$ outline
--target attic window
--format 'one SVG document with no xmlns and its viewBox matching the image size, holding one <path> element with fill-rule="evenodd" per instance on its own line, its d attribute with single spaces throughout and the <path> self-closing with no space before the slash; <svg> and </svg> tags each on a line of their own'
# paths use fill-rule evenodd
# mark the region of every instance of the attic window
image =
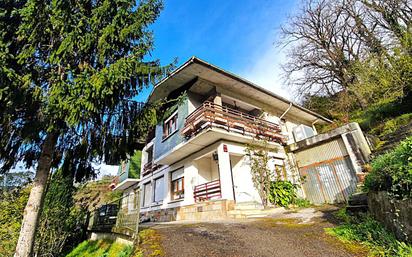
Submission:
<svg viewBox="0 0 412 257">
<path fill-rule="evenodd" d="M 176 110 L 176 112 L 172 114 L 169 118 L 164 121 L 163 128 L 163 139 L 167 138 L 168 137 L 176 131 L 177 131 L 178 127 L 177 125 L 178 121 L 178 113 Z"/>
</svg>

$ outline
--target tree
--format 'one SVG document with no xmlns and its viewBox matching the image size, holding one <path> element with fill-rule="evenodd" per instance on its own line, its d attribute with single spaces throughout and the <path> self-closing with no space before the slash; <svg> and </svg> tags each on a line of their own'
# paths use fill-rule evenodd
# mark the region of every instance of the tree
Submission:
<svg viewBox="0 0 412 257">
<path fill-rule="evenodd" d="M 150 52 L 153 47 L 153 34 L 147 27 L 154 22 L 159 15 L 163 5 L 160 0 L 144 0 L 140 1 L 112 0 L 92 1 L 88 0 L 54 1 L 26 0 L 18 1 L 5 0 L 0 5 L 0 81 L 0 107 L 2 111 L 0 115 L 0 158 L 3 173 L 20 161 L 24 162 L 28 166 L 36 165 L 36 173 L 26 208 L 15 256 L 30 256 L 32 252 L 33 242 L 50 170 L 59 166 L 63 162 L 70 162 L 72 171 L 76 180 L 93 175 L 92 161 L 116 163 L 123 159 L 141 145 L 141 141 L 150 126 L 156 123 L 156 105 L 144 106 L 133 100 L 142 89 L 152 84 L 170 70 L 170 66 L 161 67 L 158 60 L 150 60 Z"/>
<path fill-rule="evenodd" d="M 85 210 L 82 209 L 75 206 L 74 195 L 76 193 L 76 189 L 73 184 L 73 174 L 67 172 L 64 168 L 61 168 L 53 174 L 53 175 L 46 193 L 43 211 L 41 217 L 37 231 L 37 237 L 35 241 L 34 251 L 34 255 L 39 257 L 44 256 L 60 256 L 65 249 L 73 248 L 85 238 L 81 237 L 85 234 L 82 230 L 85 226 Z"/>
<path fill-rule="evenodd" d="M 23 214 L 24 208 L 27 202 L 30 191 L 30 187 L 26 185 L 27 186 L 14 188 L 10 190 L 6 191 L 0 191 L 0 250 L 1 256 L 11 256 L 14 252 L 18 238 Z"/>
<path fill-rule="evenodd" d="M 129 178 L 136 178 L 136 179 L 140 178 L 141 164 L 141 157 L 142 153 L 139 149 L 138 151 L 136 151 L 130 159 L 129 174 Z"/>
<path fill-rule="evenodd" d="M 299 97 L 312 95 L 332 97 L 341 102 L 341 110 L 348 111 L 347 98 L 355 99 L 351 104 L 355 107 L 365 108 L 369 103 L 357 90 L 351 90 L 351 86 L 358 81 L 358 64 L 368 60 L 373 56 L 387 60 L 391 56 L 393 49 L 401 45 L 410 47 L 411 43 L 406 43 L 405 37 L 412 25 L 412 7 L 409 0 L 341 0 L 337 1 L 323 0 L 307 0 L 300 11 L 294 14 L 282 28 L 282 40 L 280 44 L 286 46 L 288 50 L 288 60 L 283 66 L 290 83 L 295 87 L 296 92 Z"/>
</svg>

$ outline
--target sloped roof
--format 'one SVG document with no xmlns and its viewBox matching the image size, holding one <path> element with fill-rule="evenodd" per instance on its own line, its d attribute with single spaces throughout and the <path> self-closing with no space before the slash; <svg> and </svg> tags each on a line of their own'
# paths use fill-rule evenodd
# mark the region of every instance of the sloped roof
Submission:
<svg viewBox="0 0 412 257">
<path fill-rule="evenodd" d="M 283 112 L 289 109 L 287 116 L 299 117 L 308 121 L 315 122 L 315 121 L 321 124 L 333 123 L 331 120 L 317 113 L 303 107 L 287 99 L 257 85 L 245 79 L 211 64 L 194 56 L 193 56 L 169 75 L 156 84 L 148 99 L 149 102 L 159 100 L 168 96 L 169 94 L 197 77 L 211 82 L 224 87 L 229 91 L 236 91 L 240 90 L 259 101 L 263 102 L 268 105 Z"/>
</svg>

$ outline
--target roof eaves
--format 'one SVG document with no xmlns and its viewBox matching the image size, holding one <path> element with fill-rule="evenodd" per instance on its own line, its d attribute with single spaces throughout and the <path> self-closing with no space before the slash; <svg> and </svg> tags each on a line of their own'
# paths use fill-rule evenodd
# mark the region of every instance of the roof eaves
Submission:
<svg viewBox="0 0 412 257">
<path fill-rule="evenodd" d="M 232 78 L 248 85 L 264 93 L 276 98 L 297 108 L 301 110 L 311 114 L 327 122 L 332 123 L 334 122 L 331 120 L 315 112 L 305 108 L 289 100 L 270 91 L 259 86 L 254 83 L 243 78 L 233 73 L 224 70 L 216 66 L 205 61 L 194 56 L 190 60 L 193 62 L 197 62 L 197 63 L 202 65 L 207 66 L 218 72 L 231 77 Z"/>
<path fill-rule="evenodd" d="M 153 88 L 149 96 L 149 100 L 153 93 L 156 88 L 162 85 L 165 81 L 174 76 L 182 70 L 193 63 L 196 63 L 202 65 L 222 74 L 238 81 L 246 84 L 252 87 L 261 92 L 269 95 L 288 104 L 292 104 L 292 106 L 303 111 L 308 113 L 324 121 L 329 123 L 333 123 L 333 121 L 315 112 L 301 106 L 289 100 L 270 91 L 261 87 L 256 84 L 237 75 L 207 62 L 195 56 L 193 56 L 170 74 L 157 83 Z"/>
</svg>

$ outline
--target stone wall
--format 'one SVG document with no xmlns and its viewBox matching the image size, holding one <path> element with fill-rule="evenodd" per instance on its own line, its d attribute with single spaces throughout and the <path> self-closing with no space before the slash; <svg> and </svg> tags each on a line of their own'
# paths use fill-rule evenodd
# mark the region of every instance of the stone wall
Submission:
<svg viewBox="0 0 412 257">
<path fill-rule="evenodd" d="M 406 241 L 412 243 L 412 199 L 402 200 L 394 200 L 390 198 L 387 193 L 388 192 L 381 191 L 377 192 L 369 192 L 368 197 L 368 204 L 370 213 L 379 221 L 385 225 L 385 227 L 393 232 L 399 240 Z"/>
<path fill-rule="evenodd" d="M 171 208 L 155 210 L 151 211 L 141 212 L 140 215 L 140 219 L 141 221 L 146 220 L 144 221 L 161 222 L 165 222 L 178 220 L 177 216 L 178 210 L 179 212 L 180 207 L 175 207 L 177 208 Z"/>
<path fill-rule="evenodd" d="M 223 219 L 227 217 L 227 211 L 234 209 L 234 201 L 228 200 L 213 200 L 211 201 L 201 202 L 196 204 L 173 208 L 162 209 L 153 211 L 141 212 L 140 216 L 140 220 L 149 220 L 155 222 L 163 222 L 181 220 L 199 221 L 203 221 Z"/>
</svg>

